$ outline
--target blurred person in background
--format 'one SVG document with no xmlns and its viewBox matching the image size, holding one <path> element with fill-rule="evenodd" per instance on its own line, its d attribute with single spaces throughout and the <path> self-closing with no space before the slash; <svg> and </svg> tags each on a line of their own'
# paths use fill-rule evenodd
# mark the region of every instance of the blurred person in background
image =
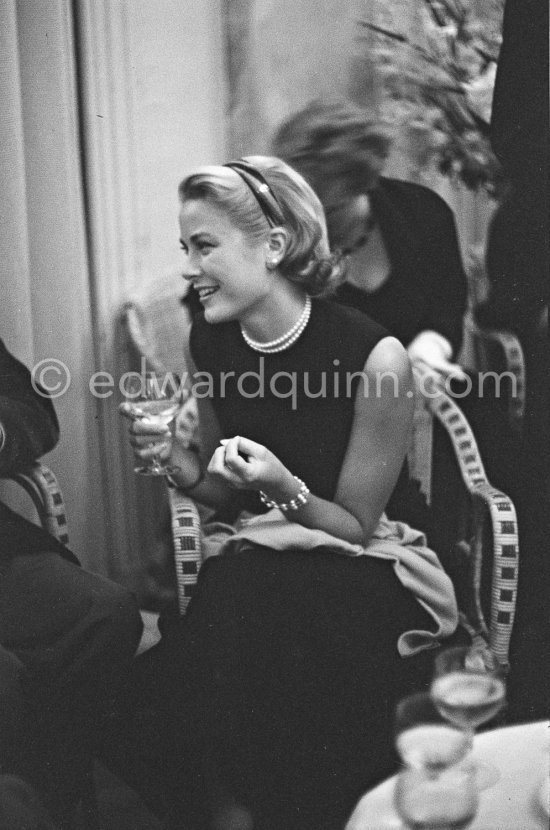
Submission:
<svg viewBox="0 0 550 830">
<path fill-rule="evenodd" d="M 446 203 L 430 189 L 414 183 L 388 178 L 382 175 L 391 144 L 389 135 L 380 123 L 370 120 L 366 111 L 345 100 L 328 102 L 314 101 L 288 118 L 277 130 L 272 142 L 272 151 L 300 171 L 318 194 L 325 210 L 331 249 L 341 251 L 347 258 L 346 280 L 334 295 L 338 301 L 363 311 L 392 332 L 406 346 L 412 363 L 421 362 L 445 378 L 449 376 L 463 377 L 463 371 L 456 361 L 462 342 L 464 312 L 466 308 L 467 284 L 461 258 L 453 213 Z"/>
</svg>

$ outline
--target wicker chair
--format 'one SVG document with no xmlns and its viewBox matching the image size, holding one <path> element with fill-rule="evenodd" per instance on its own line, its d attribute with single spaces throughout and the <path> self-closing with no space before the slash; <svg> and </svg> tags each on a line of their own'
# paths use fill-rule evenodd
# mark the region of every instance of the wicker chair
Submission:
<svg viewBox="0 0 550 830">
<path fill-rule="evenodd" d="M 413 440 L 408 460 L 427 495 L 438 483 L 431 480 L 432 425 L 435 419 L 442 424 L 451 442 L 466 492 L 469 509 L 464 521 L 465 535 L 457 540 L 456 551 L 463 561 L 463 584 L 456 588 L 461 599 L 461 621 L 473 639 L 487 644 L 502 665 L 508 666 L 510 640 L 514 619 L 517 590 L 519 548 L 516 515 L 513 503 L 505 494 L 493 488 L 487 479 L 476 442 L 468 422 L 453 400 L 440 389 L 431 389 L 423 377 L 419 387 L 426 390 L 426 394 L 418 393 Z M 134 349 L 144 357 L 149 365 L 180 372 L 184 362 L 183 345 L 190 323 L 180 301 L 186 289 L 178 282 L 176 294 L 166 289 L 166 284 L 142 293 L 123 306 L 123 320 Z M 195 586 L 202 559 L 201 540 L 201 510 L 191 499 L 170 486 L 167 494 L 170 504 L 179 607 L 181 614 L 185 612 Z M 161 347 L 160 341 L 167 329 L 171 330 L 169 343 L 176 344 L 169 355 L 166 344 Z M 484 578 L 489 570 L 490 591 L 484 591 Z"/>
<path fill-rule="evenodd" d="M 463 518 L 463 537 L 456 540 L 455 548 L 459 577 L 455 581 L 459 605 L 461 623 L 473 639 L 485 642 L 503 666 L 508 666 L 510 642 L 516 609 L 519 562 L 519 548 L 517 518 L 514 504 L 508 496 L 495 488 L 488 480 L 474 434 L 465 416 L 454 400 L 424 374 L 417 372 L 418 389 L 413 438 L 409 454 L 409 464 L 413 475 L 420 480 L 429 502 L 434 487 L 439 485 L 433 480 L 431 458 L 434 421 L 438 421 L 444 429 L 452 446 L 463 484 L 468 494 L 466 514 Z"/>
<path fill-rule="evenodd" d="M 29 495 L 33 502 L 41 525 L 48 532 L 64 545 L 68 545 L 69 541 L 67 519 L 63 497 L 57 480 L 53 472 L 43 464 L 35 463 L 32 467 L 13 476 L 13 480 L 23 487 Z"/>
</svg>

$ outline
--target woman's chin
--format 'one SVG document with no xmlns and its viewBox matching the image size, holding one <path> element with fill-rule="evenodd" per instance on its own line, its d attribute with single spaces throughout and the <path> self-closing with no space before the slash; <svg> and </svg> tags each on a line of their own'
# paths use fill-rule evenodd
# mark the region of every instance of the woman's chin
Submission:
<svg viewBox="0 0 550 830">
<path fill-rule="evenodd" d="M 228 309 L 225 309 L 219 304 L 208 302 L 203 304 L 204 312 L 204 317 L 207 323 L 214 324 L 226 322 L 234 319 L 234 315 L 231 314 Z"/>
</svg>

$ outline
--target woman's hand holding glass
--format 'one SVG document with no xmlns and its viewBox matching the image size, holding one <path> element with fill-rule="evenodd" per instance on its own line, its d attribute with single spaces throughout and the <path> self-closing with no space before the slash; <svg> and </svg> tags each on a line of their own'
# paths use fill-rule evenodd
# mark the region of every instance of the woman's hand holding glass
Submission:
<svg viewBox="0 0 550 830">
<path fill-rule="evenodd" d="M 172 447 L 172 436 L 170 428 L 162 422 L 152 420 L 136 411 L 135 405 L 126 402 L 121 405 L 119 412 L 131 420 L 129 431 L 129 439 L 138 463 L 142 462 L 134 471 L 139 472 L 150 467 L 156 462 L 165 462 L 170 458 Z"/>
<path fill-rule="evenodd" d="M 196 465 L 195 454 L 179 446 L 178 442 L 174 440 L 174 425 L 188 394 L 182 389 L 179 377 L 172 373 L 160 373 L 148 372 L 143 375 L 136 374 L 129 382 L 125 390 L 127 399 L 120 405 L 119 410 L 122 415 L 130 420 L 129 439 L 140 465 L 135 468 L 135 472 L 150 475 L 163 475 L 184 474 L 186 454 L 191 476 Z"/>
</svg>

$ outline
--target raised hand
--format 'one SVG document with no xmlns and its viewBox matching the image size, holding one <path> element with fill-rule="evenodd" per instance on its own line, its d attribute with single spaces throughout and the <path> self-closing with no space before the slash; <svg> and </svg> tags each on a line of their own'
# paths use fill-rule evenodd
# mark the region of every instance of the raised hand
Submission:
<svg viewBox="0 0 550 830">
<path fill-rule="evenodd" d="M 218 477 L 236 489 L 263 490 L 276 500 L 286 500 L 287 496 L 294 497 L 296 490 L 296 481 L 291 473 L 273 453 L 264 446 L 241 436 L 236 436 L 230 439 L 222 439 L 219 447 L 215 451 L 208 466 L 208 473 Z"/>
</svg>

